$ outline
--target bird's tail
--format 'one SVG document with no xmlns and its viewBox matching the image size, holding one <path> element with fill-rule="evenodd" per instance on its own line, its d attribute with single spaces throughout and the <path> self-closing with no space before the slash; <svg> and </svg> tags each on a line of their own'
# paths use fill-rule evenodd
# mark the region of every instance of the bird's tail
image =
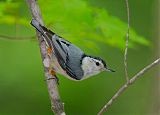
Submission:
<svg viewBox="0 0 160 115">
<path fill-rule="evenodd" d="M 30 23 L 32 26 L 36 28 L 36 30 L 42 34 L 43 34 L 43 32 L 41 26 L 37 20 L 33 19 L 32 19 Z"/>
<path fill-rule="evenodd" d="M 37 20 L 33 19 L 32 20 L 30 23 L 33 27 L 35 27 L 37 31 L 41 33 L 44 37 L 45 40 L 50 47 L 51 45 L 51 41 L 53 40 L 51 40 L 53 35 L 56 33 L 54 33 L 45 27 L 41 25 L 40 24 Z"/>
</svg>

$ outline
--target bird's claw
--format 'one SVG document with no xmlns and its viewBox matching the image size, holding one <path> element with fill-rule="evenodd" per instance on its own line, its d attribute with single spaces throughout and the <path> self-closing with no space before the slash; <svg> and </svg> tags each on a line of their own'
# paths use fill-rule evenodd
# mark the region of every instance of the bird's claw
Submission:
<svg viewBox="0 0 160 115">
<path fill-rule="evenodd" d="M 50 80 L 55 79 L 57 84 L 59 85 L 59 78 L 55 75 L 53 76 L 49 76 L 48 75 L 47 80 Z"/>
</svg>

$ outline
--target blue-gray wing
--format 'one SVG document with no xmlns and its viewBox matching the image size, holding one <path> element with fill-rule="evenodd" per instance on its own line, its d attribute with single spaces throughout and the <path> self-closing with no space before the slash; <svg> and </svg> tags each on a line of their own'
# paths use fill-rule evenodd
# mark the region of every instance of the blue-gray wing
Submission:
<svg viewBox="0 0 160 115">
<path fill-rule="evenodd" d="M 82 79 L 84 73 L 83 72 L 81 66 L 82 56 L 84 55 L 83 51 L 74 45 L 72 44 L 68 47 L 69 49 L 67 58 L 66 67 L 67 65 L 67 69 L 71 69 L 72 73 L 73 71 L 73 74 L 77 75 L 75 77 L 75 79 L 79 80 Z"/>
<path fill-rule="evenodd" d="M 66 72 L 68 75 L 74 79 L 79 80 L 83 77 L 83 72 L 81 66 L 81 60 L 83 55 L 84 55 L 83 51 L 76 46 L 64 39 L 56 35 L 55 35 L 53 36 L 52 37 L 53 45 L 59 62 L 61 66 L 65 71 L 66 69 Z"/>
</svg>

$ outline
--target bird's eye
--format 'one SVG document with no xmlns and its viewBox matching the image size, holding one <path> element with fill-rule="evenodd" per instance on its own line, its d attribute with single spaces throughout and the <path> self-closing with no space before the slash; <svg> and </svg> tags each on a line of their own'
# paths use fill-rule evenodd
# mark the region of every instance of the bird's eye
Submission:
<svg viewBox="0 0 160 115">
<path fill-rule="evenodd" d="M 98 62 L 96 62 L 96 65 L 99 66 L 101 64 Z"/>
</svg>

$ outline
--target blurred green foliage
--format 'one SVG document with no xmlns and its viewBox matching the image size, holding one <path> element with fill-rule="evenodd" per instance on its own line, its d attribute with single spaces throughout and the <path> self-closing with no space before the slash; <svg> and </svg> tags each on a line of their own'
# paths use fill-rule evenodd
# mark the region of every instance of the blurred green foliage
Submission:
<svg viewBox="0 0 160 115">
<path fill-rule="evenodd" d="M 83 42 L 83 44 L 87 47 L 89 46 L 90 48 L 94 45 L 95 47 L 95 42 L 99 42 L 113 46 L 122 49 L 125 47 L 125 39 L 127 27 L 127 24 L 118 18 L 114 16 L 109 15 L 106 9 L 102 8 L 95 7 L 88 4 L 87 1 L 81 0 L 70 0 L 68 3 L 68 0 L 47 0 L 49 1 L 40 0 L 39 2 L 40 4 L 44 20 L 45 20 L 46 24 L 51 26 L 54 31 L 63 36 L 71 40 L 72 41 L 76 41 Z M 26 14 L 23 9 L 27 9 L 22 1 L 7 0 L 5 1 L 1 1 L 0 4 L 0 23 L 7 24 L 20 24 L 25 26 L 30 27 L 28 22 L 32 19 L 30 19 L 26 18 Z M 145 37 L 139 36 L 132 28 L 130 31 L 130 40 L 129 45 L 131 48 L 135 48 L 137 44 L 145 45 L 149 45 L 149 41 L 144 38 Z M 90 42 L 90 45 L 87 43 Z"/>
<path fill-rule="evenodd" d="M 60 75 L 58 75 L 60 82 L 59 89 L 62 99 L 65 104 L 65 110 L 68 115 L 96 115 L 102 106 L 108 101 L 121 85 L 125 82 L 123 62 L 123 51 L 118 49 L 123 49 L 125 45 L 125 38 L 127 29 L 126 12 L 125 4 L 124 0 L 38 0 L 46 26 L 50 28 L 56 33 L 77 45 L 84 50 L 84 51 L 93 55 L 97 55 L 104 58 L 109 66 L 117 71 L 113 74 L 104 72 L 94 77 L 81 82 L 75 82 L 67 79 Z M 44 76 L 41 58 L 39 51 L 38 43 L 34 41 L 26 41 L 8 40 L 4 38 L 0 40 L 0 115 L 51 115 L 50 104 L 46 85 L 44 80 Z M 130 48 L 128 57 L 129 69 L 129 76 L 133 76 L 138 71 L 150 62 L 153 56 L 152 47 L 147 47 L 155 41 L 150 37 L 152 36 L 151 31 L 154 30 L 152 25 L 153 17 L 151 12 L 152 10 L 151 6 L 154 0 L 136 0 L 130 1 L 131 17 L 131 27 L 132 25 L 130 36 Z M 146 74 L 145 77 L 140 80 L 117 100 L 106 114 L 109 115 L 146 115 L 150 109 L 150 104 L 152 101 L 153 91 L 151 91 L 153 83 L 153 79 L 152 74 Z M 31 16 L 26 3 L 22 0 L 0 0 L 0 34 L 14 37 L 19 36 L 31 36 L 35 35 L 35 31 L 30 25 Z M 132 50 L 137 48 L 139 50 Z"/>
</svg>

